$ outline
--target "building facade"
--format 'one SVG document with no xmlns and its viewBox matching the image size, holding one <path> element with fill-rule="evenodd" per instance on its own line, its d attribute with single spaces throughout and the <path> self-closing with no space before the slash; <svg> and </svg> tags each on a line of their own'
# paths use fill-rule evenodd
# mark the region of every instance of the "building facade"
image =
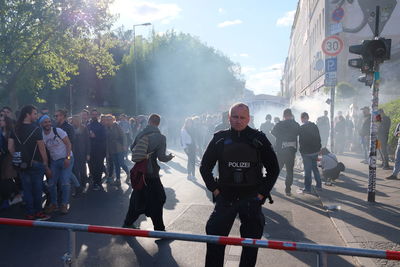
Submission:
<svg viewBox="0 0 400 267">
<path fill-rule="evenodd" d="M 350 97 L 357 98 L 357 94 L 368 92 L 368 88 L 356 79 L 361 75 L 360 70 L 348 67 L 348 59 L 357 57 L 357 55 L 349 54 L 348 49 L 349 45 L 361 44 L 362 40 L 373 38 L 373 26 L 375 8 L 366 6 L 361 0 L 350 1 L 346 0 L 299 0 L 291 32 L 289 49 L 284 68 L 281 84 L 282 96 L 289 98 L 291 104 L 304 97 L 328 92 L 333 81 L 337 81 L 337 88 L 344 84 L 355 92 L 355 95 L 348 94 Z M 381 20 L 387 22 L 380 36 L 392 39 L 392 53 L 391 60 L 384 63 L 381 68 L 382 78 L 381 91 L 390 98 L 397 94 L 395 86 L 399 81 L 400 63 L 400 29 L 397 25 L 400 20 L 400 5 L 394 0 L 376 0 L 376 5 L 384 5 L 381 9 Z M 333 37 L 338 40 L 325 46 L 325 50 L 333 49 L 338 55 L 326 54 L 323 50 L 324 39 Z M 330 67 L 325 65 L 326 60 L 333 60 L 337 63 Z M 327 68 L 330 73 L 326 73 Z M 343 44 L 342 49 L 339 48 Z"/>
</svg>

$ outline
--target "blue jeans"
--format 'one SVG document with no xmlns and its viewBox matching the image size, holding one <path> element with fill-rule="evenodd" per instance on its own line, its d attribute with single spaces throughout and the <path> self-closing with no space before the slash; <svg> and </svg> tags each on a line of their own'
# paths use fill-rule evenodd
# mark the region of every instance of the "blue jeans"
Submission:
<svg viewBox="0 0 400 267">
<path fill-rule="evenodd" d="M 45 170 L 43 164 L 38 162 L 33 162 L 31 167 L 27 170 L 21 171 L 20 175 L 24 194 L 24 199 L 26 203 L 26 207 L 27 215 L 33 215 L 42 210 L 43 181 L 44 174 Z"/>
<path fill-rule="evenodd" d="M 400 171 L 400 143 L 398 143 L 396 151 L 395 164 L 392 176 L 397 176 Z"/>
<path fill-rule="evenodd" d="M 124 158 L 125 152 L 120 152 L 112 154 L 111 153 L 112 162 L 114 166 L 117 180 L 120 180 L 120 168 L 122 167 L 123 169 L 127 174 L 129 177 L 129 170 L 126 164 L 125 163 Z"/>
<path fill-rule="evenodd" d="M 69 203 L 70 191 L 70 183 L 72 175 L 72 171 L 74 160 L 71 156 L 70 165 L 68 168 L 64 168 L 64 163 L 65 157 L 58 160 L 51 162 L 51 166 L 52 176 L 48 181 L 50 196 L 51 204 L 57 205 L 57 186 L 60 181 L 62 198 L 61 199 L 61 203 L 65 205 Z"/>
<path fill-rule="evenodd" d="M 319 171 L 317 165 L 318 153 L 314 153 L 316 154 L 302 154 L 304 169 L 305 182 L 304 180 L 305 188 L 305 190 L 310 191 L 311 189 L 311 185 L 312 181 L 311 174 L 313 171 L 315 182 L 316 180 L 316 187 L 318 188 L 322 188 L 321 180 Z"/>
</svg>

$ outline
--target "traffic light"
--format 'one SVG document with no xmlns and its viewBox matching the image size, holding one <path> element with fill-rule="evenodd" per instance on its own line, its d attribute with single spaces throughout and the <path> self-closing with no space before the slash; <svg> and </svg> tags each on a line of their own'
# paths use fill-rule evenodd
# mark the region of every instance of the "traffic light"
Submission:
<svg viewBox="0 0 400 267">
<path fill-rule="evenodd" d="M 355 58 L 347 60 L 350 67 L 359 68 L 361 72 L 367 75 L 358 79 L 360 82 L 364 82 L 367 86 L 371 86 L 371 77 L 374 70 L 374 64 L 377 63 L 379 64 L 385 61 L 390 59 L 391 51 L 391 39 L 380 38 L 375 40 L 365 40 L 359 45 L 355 45 L 349 46 L 349 52 L 355 54 L 360 55 L 360 58 Z"/>
<path fill-rule="evenodd" d="M 391 49 L 391 39 L 380 38 L 376 40 L 364 40 L 361 45 L 355 45 L 349 46 L 349 52 L 355 54 L 360 55 L 362 58 L 356 58 L 348 60 L 348 65 L 351 67 L 360 68 L 361 72 L 365 73 L 373 71 L 374 60 L 379 62 L 377 63 L 381 63 L 384 61 L 390 59 Z"/>
</svg>

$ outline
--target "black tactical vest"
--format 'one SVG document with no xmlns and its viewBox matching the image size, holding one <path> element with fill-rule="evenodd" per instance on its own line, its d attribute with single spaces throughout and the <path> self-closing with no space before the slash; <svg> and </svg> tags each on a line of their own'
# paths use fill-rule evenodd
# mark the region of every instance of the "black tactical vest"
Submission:
<svg viewBox="0 0 400 267">
<path fill-rule="evenodd" d="M 257 185 L 261 182 L 262 176 L 262 166 L 259 151 L 256 147 L 254 140 L 248 140 L 248 142 L 234 142 L 229 135 L 222 140 L 223 144 L 220 150 L 220 154 L 218 166 L 219 168 L 219 178 L 218 182 L 222 185 L 238 187 L 244 187 Z"/>
</svg>

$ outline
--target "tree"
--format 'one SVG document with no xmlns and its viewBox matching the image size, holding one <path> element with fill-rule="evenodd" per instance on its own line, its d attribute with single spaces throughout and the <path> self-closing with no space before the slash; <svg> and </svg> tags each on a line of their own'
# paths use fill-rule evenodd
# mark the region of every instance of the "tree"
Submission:
<svg viewBox="0 0 400 267">
<path fill-rule="evenodd" d="M 18 107 L 18 95 L 29 95 L 38 96 L 41 90 L 46 87 L 56 89 L 66 84 L 71 77 L 78 74 L 78 65 L 83 59 L 95 67 L 97 76 L 101 78 L 115 73 L 117 68 L 109 51 L 114 44 L 108 32 L 114 18 L 109 13 L 108 8 L 112 0 L 46 0 L 36 1 L 14 0 L 0 0 L 0 97 L 8 96 L 12 106 Z"/>
</svg>

